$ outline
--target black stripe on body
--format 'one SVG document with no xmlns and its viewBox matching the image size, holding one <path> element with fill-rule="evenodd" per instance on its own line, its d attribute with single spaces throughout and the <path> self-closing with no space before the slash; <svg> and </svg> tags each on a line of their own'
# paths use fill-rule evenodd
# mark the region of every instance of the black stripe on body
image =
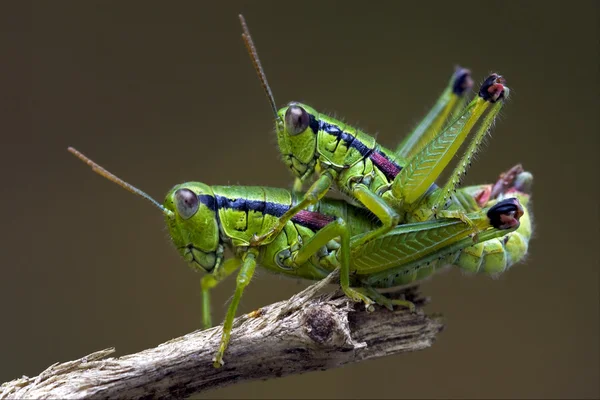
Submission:
<svg viewBox="0 0 600 400">
<path fill-rule="evenodd" d="M 309 125 L 314 134 L 317 134 L 320 126 L 320 121 L 316 119 L 314 115 L 310 114 L 309 115 Z"/>
<path fill-rule="evenodd" d="M 319 119 L 319 129 L 328 134 L 332 135 L 345 142 L 346 146 L 354 149 L 364 158 L 369 157 L 375 166 L 391 181 L 393 181 L 397 174 L 402 170 L 401 166 L 391 159 L 379 149 L 375 150 L 370 148 L 363 143 L 355 136 L 344 131 L 334 124 L 332 124 Z M 313 121 L 316 119 L 311 114 L 311 128 L 314 133 Z"/>
<path fill-rule="evenodd" d="M 277 216 L 275 217 L 280 217 L 284 214 L 289 210 L 290 206 L 277 203 L 269 202 L 265 202 L 265 207 L 263 212 L 268 215 Z"/>
<path fill-rule="evenodd" d="M 347 147 L 353 148 L 359 152 L 363 157 L 366 157 L 374 150 L 369 148 L 353 135 L 345 132 L 337 126 L 320 120 L 319 123 L 319 128 L 326 133 L 335 136 L 344 141 Z"/>
<path fill-rule="evenodd" d="M 215 199 L 212 195 L 208 195 L 204 194 L 203 195 L 199 195 L 198 198 L 200 203 L 205 205 L 208 208 L 214 211 L 216 211 L 215 204 Z"/>
<path fill-rule="evenodd" d="M 277 217 L 281 217 L 284 213 L 290 209 L 290 206 L 278 203 L 255 200 L 250 200 L 243 198 L 238 198 L 232 199 L 222 196 L 200 195 L 198 197 L 200 202 L 209 208 L 217 211 L 215 204 L 218 209 L 230 209 L 244 212 L 253 211 Z M 303 210 L 290 219 L 295 223 L 312 230 L 317 231 L 336 219 L 335 218 L 321 213 Z"/>
<path fill-rule="evenodd" d="M 215 197 L 218 208 L 231 209 L 244 212 L 253 211 L 262 213 L 278 217 L 281 217 L 289 208 L 289 206 L 276 203 L 268 202 L 257 200 L 250 200 L 243 198 L 238 198 L 232 199 L 222 196 L 217 195 Z"/>
</svg>

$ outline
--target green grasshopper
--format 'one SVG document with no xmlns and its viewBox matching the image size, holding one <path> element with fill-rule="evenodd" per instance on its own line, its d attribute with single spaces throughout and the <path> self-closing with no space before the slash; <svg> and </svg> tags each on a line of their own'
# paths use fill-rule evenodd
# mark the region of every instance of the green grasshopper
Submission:
<svg viewBox="0 0 600 400">
<path fill-rule="evenodd" d="M 325 115 L 304 104 L 293 102 L 278 110 L 244 18 L 240 15 L 243 31 L 243 39 L 274 113 L 279 149 L 285 163 L 297 178 L 295 189 L 300 190 L 302 182 L 316 174 L 317 178 L 307 191 L 303 199 L 285 213 L 271 230 L 253 238 L 252 244 L 258 245 L 277 235 L 296 213 L 317 202 L 335 185 L 353 200 L 373 213 L 383 223 L 371 232 L 360 237 L 353 245 L 353 251 L 401 223 L 431 220 L 435 217 L 458 218 L 473 228 L 473 235 L 478 231 L 466 214 L 468 210 L 457 207 L 451 209 L 450 204 L 458 204 L 453 195 L 476 150 L 493 123 L 509 93 L 501 76 L 492 73 L 482 84 L 477 97 L 461 110 L 463 93 L 471 86 L 468 70 L 459 69 L 432 110 L 424 120 L 403 143 L 395 153 L 377 144 L 374 138 L 357 129 Z M 478 128 L 465 154 L 443 188 L 438 188 L 434 182 L 447 166 L 470 132 L 478 124 Z M 441 132 L 438 127 L 451 115 L 456 115 Z"/>
<path fill-rule="evenodd" d="M 366 209 L 353 206 L 342 200 L 324 199 L 314 204 L 311 209 L 298 212 L 275 237 L 259 246 L 251 246 L 251 240 L 254 235 L 268 230 L 279 222 L 279 218 L 294 205 L 294 197 L 289 191 L 275 188 L 232 186 L 211 186 L 198 182 L 189 182 L 177 185 L 168 192 L 162 205 L 145 193 L 112 174 L 73 148 L 69 148 L 70 152 L 92 167 L 95 172 L 153 203 L 164 214 L 171 238 L 179 253 L 196 270 L 208 273 L 201 279 L 204 327 L 211 327 L 209 291 L 225 278 L 239 268 L 235 292 L 225 317 L 220 345 L 214 360 L 215 367 L 223 366 L 223 356 L 228 344 L 236 311 L 244 290 L 252 278 L 257 262 L 270 271 L 318 281 L 336 269 L 340 269 L 340 284 L 344 292 L 351 296 L 359 292 L 371 297 L 378 303 L 389 308 L 399 305 L 415 308 L 409 301 L 391 300 L 376 290 L 410 283 L 426 277 L 445 264 L 465 265 L 467 270 L 499 273 L 497 250 L 481 247 L 479 254 L 467 254 L 468 260 L 463 260 L 462 249 L 473 247 L 470 227 L 457 220 L 448 219 L 401 225 L 368 243 L 350 259 L 351 238 L 366 234 L 376 228 L 377 223 Z M 492 193 L 491 185 L 466 188 L 460 191 L 476 205 L 478 201 L 487 207 L 467 214 L 480 233 L 479 237 L 486 245 L 496 239 L 504 256 L 503 269 L 509 267 L 513 259 L 520 259 L 526 250 L 530 229 L 527 211 L 519 201 L 528 202 L 528 195 L 515 185 L 516 179 L 506 179 L 506 184 Z M 522 238 L 522 247 L 505 247 L 507 235 Z M 235 258 L 224 260 L 225 246 L 233 251 Z M 515 189 L 512 198 L 502 198 L 508 191 Z"/>
</svg>

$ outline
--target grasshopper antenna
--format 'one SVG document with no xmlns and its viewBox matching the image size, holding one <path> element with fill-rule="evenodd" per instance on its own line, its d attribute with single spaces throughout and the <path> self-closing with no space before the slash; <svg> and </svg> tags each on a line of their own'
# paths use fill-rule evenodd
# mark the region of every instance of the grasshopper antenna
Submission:
<svg viewBox="0 0 600 400">
<path fill-rule="evenodd" d="M 148 200 L 162 211 L 167 217 L 173 218 L 174 216 L 173 212 L 167 209 L 147 194 L 119 178 L 108 171 L 74 148 L 72 147 L 68 147 L 68 151 L 90 166 L 94 172 L 115 183 L 127 190 Z"/>
<path fill-rule="evenodd" d="M 276 119 L 276 120 L 280 120 L 277 111 L 277 107 L 270 87 L 260 61 L 256 48 L 254 44 L 247 25 L 244 16 L 239 13 L 239 18 L 243 29 L 242 38 L 258 76 L 260 80 L 261 84 L 270 104 Z"/>
</svg>

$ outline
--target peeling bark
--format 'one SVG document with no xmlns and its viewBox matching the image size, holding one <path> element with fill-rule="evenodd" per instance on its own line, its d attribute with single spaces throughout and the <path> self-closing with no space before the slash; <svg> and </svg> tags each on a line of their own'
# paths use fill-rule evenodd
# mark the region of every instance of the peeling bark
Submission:
<svg viewBox="0 0 600 400">
<path fill-rule="evenodd" d="M 222 327 L 196 331 L 141 352 L 116 358 L 104 358 L 115 352 L 113 348 L 102 350 L 77 360 L 54 364 L 36 377 L 23 377 L 0 385 L 0 399 L 11 398 L 184 398 L 199 392 L 244 381 L 272 378 L 318 370 L 330 369 L 346 364 L 403 352 L 420 350 L 431 346 L 437 333 L 444 327 L 440 316 L 426 316 L 420 308 L 427 301 L 419 297 L 415 288 L 400 292 L 418 306 L 416 314 L 403 309 L 393 311 L 377 306 L 373 312 L 367 312 L 362 305 L 352 303 L 338 292 L 317 296 L 317 292 L 334 279 L 330 277 L 309 287 L 286 301 L 278 302 L 237 318 L 235 322 L 230 344 L 225 354 L 225 365 L 218 370 L 213 367 L 212 360 L 221 336 Z"/>
</svg>

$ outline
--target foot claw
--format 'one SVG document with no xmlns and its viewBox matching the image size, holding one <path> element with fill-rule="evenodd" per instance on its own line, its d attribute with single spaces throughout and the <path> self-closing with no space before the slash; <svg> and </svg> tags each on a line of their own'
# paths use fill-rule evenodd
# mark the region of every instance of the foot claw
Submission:
<svg viewBox="0 0 600 400">
<path fill-rule="evenodd" d="M 212 359 L 213 365 L 213 367 L 217 369 L 222 367 L 223 365 L 224 367 L 224 362 L 221 355 L 219 354 Z"/>
<path fill-rule="evenodd" d="M 374 310 L 373 304 L 375 304 L 375 302 L 368 297 L 357 291 L 351 288 L 349 288 L 345 290 L 344 289 L 345 295 L 353 301 L 359 303 L 361 302 L 365 304 L 365 309 L 370 312 Z"/>
</svg>

